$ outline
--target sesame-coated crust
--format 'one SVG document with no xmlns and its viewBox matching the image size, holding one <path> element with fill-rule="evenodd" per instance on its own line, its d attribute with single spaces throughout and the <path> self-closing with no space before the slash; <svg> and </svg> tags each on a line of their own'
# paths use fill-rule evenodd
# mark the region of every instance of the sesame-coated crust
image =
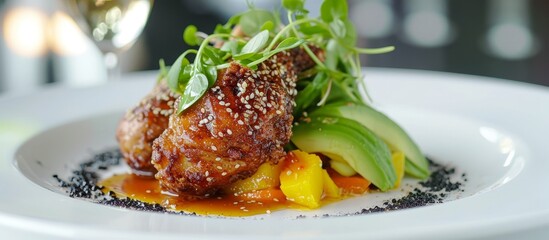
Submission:
<svg viewBox="0 0 549 240">
<path fill-rule="evenodd" d="M 168 126 L 169 116 L 174 112 L 173 107 L 176 99 L 176 95 L 170 91 L 165 81 L 160 81 L 153 89 L 150 93 L 146 96 L 134 107 L 127 112 L 119 123 L 116 134 L 120 149 L 127 163 L 136 173 L 153 175 L 156 171 L 151 163 L 152 143 Z"/>
<path fill-rule="evenodd" d="M 216 84 L 199 100 L 181 114 L 170 115 L 169 127 L 153 143 L 152 163 L 158 171 L 155 176 L 166 190 L 180 195 L 207 196 L 213 195 L 224 186 L 252 175 L 265 162 L 275 163 L 285 156 L 283 146 L 289 142 L 293 118 L 292 113 L 295 102 L 297 74 L 306 67 L 310 68 L 313 64 L 310 58 L 302 56 L 307 54 L 301 49 L 278 53 L 258 66 L 256 71 L 233 62 L 230 67 L 219 72 Z M 294 59 L 305 59 L 299 64 L 295 64 Z"/>
</svg>

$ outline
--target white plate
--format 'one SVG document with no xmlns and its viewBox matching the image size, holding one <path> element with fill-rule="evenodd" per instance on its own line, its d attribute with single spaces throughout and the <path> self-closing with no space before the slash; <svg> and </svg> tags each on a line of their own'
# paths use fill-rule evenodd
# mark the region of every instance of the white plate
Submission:
<svg viewBox="0 0 549 240">
<path fill-rule="evenodd" d="M 549 225 L 549 194 L 544 180 L 549 168 L 548 127 L 549 113 L 543 109 L 549 101 L 549 90 L 543 87 L 494 79 L 452 74 L 403 70 L 367 69 L 367 83 L 376 106 L 402 124 L 429 155 L 440 161 L 451 164 L 468 174 L 468 181 L 458 200 L 431 206 L 385 213 L 343 217 L 293 219 L 291 210 L 251 219 L 235 219 L 192 217 L 134 211 L 109 207 L 65 196 L 50 175 L 63 169 L 67 171 L 79 161 L 83 161 L 93 153 L 115 144 L 113 133 L 118 116 L 147 92 L 154 82 L 155 73 L 142 73 L 128 76 L 126 80 L 99 87 L 83 89 L 52 88 L 24 97 L 0 97 L 0 142 L 2 146 L 0 158 L 0 230 L 36 237 L 95 239 L 99 237 L 123 239 L 141 239 L 153 237 L 157 239 L 194 239 L 198 237 L 217 239 L 254 239 L 261 238 L 312 239 L 415 238 L 476 237 L 499 236 Z M 368 195 L 331 205 L 315 213 L 351 211 L 368 199 Z M 16 156 L 11 155 L 22 141 Z"/>
</svg>

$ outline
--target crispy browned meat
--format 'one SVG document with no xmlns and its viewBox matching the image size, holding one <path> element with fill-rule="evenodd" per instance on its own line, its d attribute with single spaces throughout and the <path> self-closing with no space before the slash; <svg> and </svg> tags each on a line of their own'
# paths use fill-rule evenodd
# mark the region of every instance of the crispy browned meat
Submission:
<svg viewBox="0 0 549 240">
<path fill-rule="evenodd" d="M 216 83 L 199 101 L 179 115 L 175 114 L 171 115 L 168 129 L 154 141 L 152 161 L 157 171 L 156 177 L 164 188 L 174 193 L 185 195 L 206 196 L 213 194 L 222 187 L 241 179 L 251 176 L 261 164 L 268 162 L 277 163 L 285 154 L 283 146 L 288 143 L 291 135 L 292 113 L 296 93 L 295 84 L 298 72 L 314 65 L 303 50 L 291 50 L 293 51 L 279 53 L 260 65 L 256 71 L 232 62 L 229 68 L 220 72 Z M 300 64 L 295 64 L 294 59 L 301 59 Z"/>
<path fill-rule="evenodd" d="M 164 80 L 156 85 L 152 91 L 145 97 L 141 101 L 138 105 L 128 111 L 120 122 L 116 134 L 120 149 L 127 163 L 136 173 L 153 175 L 156 171 L 151 162 L 152 146 L 152 142 L 168 127 L 169 117 L 173 112 L 173 107 L 176 97 L 169 89 Z"/>
</svg>

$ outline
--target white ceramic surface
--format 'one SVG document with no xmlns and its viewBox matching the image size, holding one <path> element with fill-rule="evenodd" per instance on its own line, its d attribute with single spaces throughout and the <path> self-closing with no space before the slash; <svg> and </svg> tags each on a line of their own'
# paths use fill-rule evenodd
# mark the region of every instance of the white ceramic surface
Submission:
<svg viewBox="0 0 549 240">
<path fill-rule="evenodd" d="M 333 239 L 394 238 L 497 237 L 526 232 L 541 229 L 549 224 L 549 194 L 543 180 L 549 168 L 549 150 L 545 136 L 549 135 L 549 112 L 543 109 L 549 101 L 549 88 L 495 79 L 453 74 L 390 69 L 367 69 L 367 83 L 376 106 L 401 124 L 433 159 L 455 166 L 469 176 L 463 193 L 451 196 L 457 200 L 437 205 L 393 212 L 346 217 L 294 219 L 295 211 L 284 211 L 251 219 L 225 219 L 181 216 L 133 211 L 104 206 L 77 199 L 68 198 L 57 186 L 52 174 L 67 174 L 71 167 L 98 151 L 115 145 L 114 128 L 122 113 L 148 91 L 154 82 L 154 73 L 142 73 L 128 76 L 126 80 L 98 87 L 85 89 L 49 88 L 32 95 L 15 97 L 0 97 L 0 143 L 4 143 L 0 152 L 0 231 L 47 238 L 62 238 L 95 239 L 99 237 L 126 239 L 143 239 L 153 237 L 157 239 L 194 239 L 198 237 L 217 239 L 281 239 Z M 336 203 L 306 215 L 329 213 L 349 212 L 381 202 L 388 195 L 372 195 Z"/>
</svg>

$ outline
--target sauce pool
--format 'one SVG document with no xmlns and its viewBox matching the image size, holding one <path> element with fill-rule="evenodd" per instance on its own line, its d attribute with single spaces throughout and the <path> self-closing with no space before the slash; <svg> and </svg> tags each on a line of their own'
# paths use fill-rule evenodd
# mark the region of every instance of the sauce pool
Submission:
<svg viewBox="0 0 549 240">
<path fill-rule="evenodd" d="M 125 197 L 151 204 L 159 204 L 169 210 L 188 213 L 195 213 L 200 215 L 236 217 L 241 217 L 262 214 L 268 214 L 277 210 L 287 209 L 308 210 L 307 208 L 287 200 L 279 190 L 274 192 L 273 196 L 266 198 L 263 195 L 259 201 L 253 193 L 236 195 L 227 194 L 203 199 L 186 199 L 163 191 L 158 181 L 152 177 L 145 177 L 132 174 L 118 174 L 99 182 L 98 186 L 103 186 L 103 192 L 113 191 L 117 197 Z M 344 197 L 338 199 L 330 198 L 324 198 L 321 202 L 321 206 L 343 199 Z"/>
</svg>

